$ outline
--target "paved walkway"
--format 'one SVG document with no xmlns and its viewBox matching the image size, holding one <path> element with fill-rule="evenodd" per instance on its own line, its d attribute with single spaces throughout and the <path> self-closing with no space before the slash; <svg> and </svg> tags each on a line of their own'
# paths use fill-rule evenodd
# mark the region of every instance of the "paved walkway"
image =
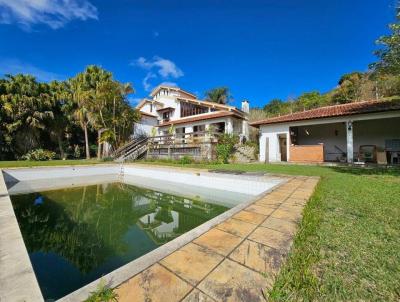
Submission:
<svg viewBox="0 0 400 302">
<path fill-rule="evenodd" d="M 265 301 L 264 291 L 272 286 L 275 277 L 291 246 L 297 226 L 301 219 L 303 207 L 313 192 L 319 179 L 312 177 L 294 177 L 245 209 L 207 232 L 119 286 L 116 290 L 120 302 L 146 301 L 157 302 L 176 301 L 193 302 L 224 301 Z"/>
</svg>

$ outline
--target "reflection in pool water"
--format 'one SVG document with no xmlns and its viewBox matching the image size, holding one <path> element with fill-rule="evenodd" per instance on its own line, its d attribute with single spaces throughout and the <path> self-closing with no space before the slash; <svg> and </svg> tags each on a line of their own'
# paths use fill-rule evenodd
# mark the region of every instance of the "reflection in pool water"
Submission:
<svg viewBox="0 0 400 302">
<path fill-rule="evenodd" d="M 33 267 L 45 299 L 57 299 L 79 288 L 190 230 L 227 210 L 227 207 L 203 201 L 199 198 L 186 198 L 120 183 L 103 184 L 11 196 L 14 208 Z"/>
</svg>

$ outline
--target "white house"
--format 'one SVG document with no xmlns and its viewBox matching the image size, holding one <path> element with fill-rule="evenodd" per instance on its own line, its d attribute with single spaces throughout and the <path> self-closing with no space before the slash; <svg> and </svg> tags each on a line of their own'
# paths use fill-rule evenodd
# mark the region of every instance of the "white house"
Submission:
<svg viewBox="0 0 400 302">
<path fill-rule="evenodd" d="M 173 125 L 175 133 L 189 133 L 205 131 L 211 127 L 214 131 L 237 134 L 241 136 L 248 137 L 248 121 L 249 105 L 248 101 L 243 101 L 241 109 L 231 106 L 218 104 L 211 102 L 200 100 L 193 94 L 178 87 L 160 85 L 153 90 L 150 94 L 151 98 L 142 100 L 136 107 L 142 115 L 141 121 L 135 125 L 134 135 L 139 136 L 144 134 L 151 135 L 152 128 L 156 128 L 158 135 L 168 134 L 168 129 Z"/>
<path fill-rule="evenodd" d="M 364 101 L 339 105 L 329 106 L 266 119 L 252 123 L 251 125 L 260 129 L 260 161 L 265 162 L 346 162 L 353 162 L 400 163 L 400 102 L 390 101 Z"/>
</svg>

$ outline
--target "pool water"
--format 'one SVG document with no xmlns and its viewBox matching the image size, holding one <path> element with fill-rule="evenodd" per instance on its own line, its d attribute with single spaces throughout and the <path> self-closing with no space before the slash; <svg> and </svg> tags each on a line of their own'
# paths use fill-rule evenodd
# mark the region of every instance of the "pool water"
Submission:
<svg viewBox="0 0 400 302">
<path fill-rule="evenodd" d="M 13 206 L 40 288 L 45 299 L 58 299 L 127 263 L 153 250 L 163 244 L 194 228 L 229 209 L 226 204 L 214 202 L 200 196 L 185 197 L 118 182 L 110 182 L 101 184 L 23 194 L 11 195 Z"/>
</svg>

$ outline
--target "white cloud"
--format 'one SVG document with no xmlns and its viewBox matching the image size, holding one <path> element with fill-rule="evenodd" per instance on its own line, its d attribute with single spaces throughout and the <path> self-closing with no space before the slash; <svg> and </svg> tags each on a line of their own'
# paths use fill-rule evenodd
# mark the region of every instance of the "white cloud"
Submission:
<svg viewBox="0 0 400 302">
<path fill-rule="evenodd" d="M 39 24 L 45 24 L 53 29 L 57 29 L 64 26 L 67 23 L 75 19 L 81 20 L 94 19 L 98 18 L 97 8 L 87 0 L 0 0 L 0 23 L 8 24 L 17 23 L 25 29 L 30 29 L 32 25 Z"/>
<path fill-rule="evenodd" d="M 148 71 L 145 78 L 143 80 L 143 85 L 145 90 L 150 91 L 152 86 L 149 81 L 153 78 L 155 79 L 159 77 L 165 80 L 181 78 L 184 74 L 182 70 L 172 61 L 158 56 L 156 56 L 149 60 L 143 57 L 140 57 L 131 64 L 133 66 L 137 66 L 143 69 Z M 170 83 L 177 85 L 175 83 L 171 82 Z"/>
<path fill-rule="evenodd" d="M 172 77 L 173 78 L 178 78 L 184 75 L 183 71 L 178 67 L 177 66 L 173 61 L 156 56 L 152 58 L 154 59 L 148 60 L 143 57 L 138 58 L 133 64 L 147 70 L 156 70 L 157 73 L 164 78 Z"/>
<path fill-rule="evenodd" d="M 24 63 L 18 60 L 14 59 L 5 59 L 0 61 L 0 75 L 9 74 L 19 74 L 17 73 L 29 74 L 35 76 L 38 80 L 48 82 L 54 80 L 60 80 L 65 79 L 65 76 L 51 72 L 43 70 L 35 66 L 28 63 Z"/>
<path fill-rule="evenodd" d="M 148 72 L 142 82 L 143 86 L 146 91 L 150 91 L 152 86 L 149 81 L 153 78 L 157 78 L 157 76 L 151 72 Z"/>
</svg>

